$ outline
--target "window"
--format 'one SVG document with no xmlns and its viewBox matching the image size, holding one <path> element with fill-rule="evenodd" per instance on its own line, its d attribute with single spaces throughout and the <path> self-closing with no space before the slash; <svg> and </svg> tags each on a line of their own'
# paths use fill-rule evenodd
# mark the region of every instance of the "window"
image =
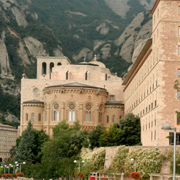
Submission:
<svg viewBox="0 0 180 180">
<path fill-rule="evenodd" d="M 115 123 L 115 115 L 113 115 L 113 123 Z"/>
<path fill-rule="evenodd" d="M 178 99 L 180 99 L 180 91 L 178 91 Z"/>
<path fill-rule="evenodd" d="M 180 77 L 180 69 L 178 69 L 178 77 Z"/>
<path fill-rule="evenodd" d="M 154 130 L 154 140 L 156 140 L 156 130 Z"/>
<path fill-rule="evenodd" d="M 180 14 L 180 5 L 179 7 L 179 16 Z"/>
<path fill-rule="evenodd" d="M 86 71 L 85 74 L 85 80 L 87 80 L 88 76 L 88 71 Z"/>
<path fill-rule="evenodd" d="M 110 100 L 115 100 L 115 96 L 114 95 L 110 95 Z"/>
<path fill-rule="evenodd" d="M 177 112 L 177 124 L 179 124 L 180 126 L 180 112 Z"/>
<path fill-rule="evenodd" d="M 55 121 L 59 121 L 59 105 L 60 104 L 56 103 L 54 105 L 54 112 L 53 116 L 54 116 L 53 120 Z"/>
<path fill-rule="evenodd" d="M 26 121 L 28 121 L 28 113 L 26 113 Z"/>
<path fill-rule="evenodd" d="M 69 71 L 67 71 L 66 74 L 66 80 L 68 80 L 69 76 Z"/>
<path fill-rule="evenodd" d="M 99 107 L 99 122 L 102 122 L 102 113 L 103 107 L 102 103 Z"/>
<path fill-rule="evenodd" d="M 107 116 L 107 123 L 109 123 L 109 116 Z"/>
<path fill-rule="evenodd" d="M 32 119 L 34 122 L 34 113 L 32 113 Z"/>
<path fill-rule="evenodd" d="M 41 121 L 41 114 L 39 114 L 39 118 L 38 116 L 39 121 Z"/>
<path fill-rule="evenodd" d="M 99 122 L 102 122 L 102 114 L 103 113 L 99 112 Z"/>
<path fill-rule="evenodd" d="M 107 74 L 105 74 L 105 79 L 107 82 Z"/>
<path fill-rule="evenodd" d="M 86 107 L 85 120 L 86 122 L 90 122 L 91 120 L 91 107 L 92 109 L 91 104 L 87 104 Z"/>
<path fill-rule="evenodd" d="M 75 121 L 75 105 L 76 104 L 73 103 L 69 104 L 69 115 L 68 120 L 71 121 Z"/>
<path fill-rule="evenodd" d="M 178 53 L 180 56 L 180 46 L 178 46 Z"/>
</svg>

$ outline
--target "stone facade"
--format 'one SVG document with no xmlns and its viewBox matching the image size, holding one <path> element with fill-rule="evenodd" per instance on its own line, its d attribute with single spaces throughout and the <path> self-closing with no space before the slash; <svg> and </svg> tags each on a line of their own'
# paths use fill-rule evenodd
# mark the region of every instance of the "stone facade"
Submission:
<svg viewBox="0 0 180 180">
<path fill-rule="evenodd" d="M 125 114 L 132 112 L 133 113 L 141 118 L 141 137 L 143 146 L 166 146 L 170 143 L 168 138 L 165 138 L 169 135 L 170 131 L 161 130 L 162 124 L 169 124 L 172 128 L 177 127 L 177 143 L 180 144 L 180 124 L 177 117 L 177 111 L 180 111 L 180 97 L 177 90 L 173 88 L 176 80 L 179 80 L 180 60 L 180 0 L 157 0 L 154 5 L 151 12 L 153 19 L 152 38 L 148 40 L 132 67 L 123 83 L 125 86 L 124 92 L 125 110 Z"/>
<path fill-rule="evenodd" d="M 7 125 L 0 124 L 0 162 L 2 162 L 6 157 L 6 159 L 10 157 L 10 150 L 14 145 L 15 147 L 17 135 L 17 129 L 14 127 Z"/>
<path fill-rule="evenodd" d="M 94 61 L 88 62 L 82 62 L 78 64 L 71 64 L 67 57 L 61 56 L 63 57 L 37 57 L 37 79 L 26 79 L 24 76 L 21 81 L 21 118 L 20 135 L 27 126 L 29 120 L 33 122 L 33 127 L 39 130 L 43 129 L 52 138 L 52 127 L 65 119 L 72 126 L 75 120 L 79 120 L 80 123 L 83 129 L 91 130 L 98 125 L 102 125 L 104 127 L 110 127 L 111 124 L 119 121 L 124 115 L 123 92 L 122 79 L 116 76 L 111 74 L 110 70 L 106 68 L 104 64 L 97 61 L 95 56 Z"/>
</svg>

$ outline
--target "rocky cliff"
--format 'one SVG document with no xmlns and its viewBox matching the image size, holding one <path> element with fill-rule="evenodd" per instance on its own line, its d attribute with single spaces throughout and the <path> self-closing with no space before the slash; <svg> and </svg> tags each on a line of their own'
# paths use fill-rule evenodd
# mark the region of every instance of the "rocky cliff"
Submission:
<svg viewBox="0 0 180 180">
<path fill-rule="evenodd" d="M 15 121 L 14 116 L 19 120 L 19 111 L 20 105 L 17 107 L 19 99 L 20 86 L 19 82 L 24 72 L 28 78 L 35 78 L 36 60 L 36 56 L 59 56 L 63 54 L 69 57 L 72 62 L 85 60 L 90 61 L 96 53 L 97 59 L 105 63 L 108 68 L 114 73 L 117 72 L 118 76 L 123 77 L 128 68 L 135 60 L 147 39 L 151 36 L 151 17 L 148 11 L 156 0 L 101 0 L 103 1 L 93 0 L 90 1 L 84 0 L 69 1 L 65 0 L 51 2 L 48 0 L 0 0 L 0 78 L 1 82 L 0 91 L 0 100 L 6 104 L 6 108 L 0 105 L 0 121 L 7 119 Z M 11 107 L 12 102 L 5 102 L 5 97 L 11 99 L 16 98 L 12 101 L 16 103 Z"/>
</svg>

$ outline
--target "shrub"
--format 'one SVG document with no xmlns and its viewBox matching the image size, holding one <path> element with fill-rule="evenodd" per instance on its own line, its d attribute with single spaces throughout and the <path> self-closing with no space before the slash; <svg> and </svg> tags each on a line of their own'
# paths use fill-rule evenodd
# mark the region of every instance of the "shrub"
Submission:
<svg viewBox="0 0 180 180">
<path fill-rule="evenodd" d="M 125 160 L 129 152 L 129 148 L 125 146 L 119 146 L 116 150 L 115 154 L 111 163 L 108 170 L 111 171 L 113 171 L 115 173 L 124 172 L 124 166 Z"/>
</svg>

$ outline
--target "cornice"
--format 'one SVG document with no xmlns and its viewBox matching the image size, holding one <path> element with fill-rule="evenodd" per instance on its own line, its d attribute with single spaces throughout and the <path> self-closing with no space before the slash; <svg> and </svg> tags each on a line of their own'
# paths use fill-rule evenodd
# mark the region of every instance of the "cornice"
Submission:
<svg viewBox="0 0 180 180">
<path fill-rule="evenodd" d="M 44 107 L 44 104 L 36 104 L 28 103 L 30 104 L 26 103 L 28 104 L 21 104 L 25 107 L 26 106 L 31 106 L 40 107 Z"/>
<path fill-rule="evenodd" d="M 120 105 L 105 105 L 105 108 L 118 108 L 124 110 L 124 106 Z"/>
<path fill-rule="evenodd" d="M 77 88 L 78 87 L 71 88 L 73 87 L 67 87 L 69 88 L 65 87 L 61 86 L 62 87 L 52 88 L 54 89 L 48 88 L 48 87 L 43 90 L 44 91 L 43 93 L 44 95 L 49 94 L 65 94 L 70 93 L 85 94 L 89 94 L 102 95 L 107 96 L 108 94 L 109 93 L 105 90 L 99 89 L 101 88 L 92 89 L 92 88 L 90 89 L 81 87 Z"/>
</svg>

